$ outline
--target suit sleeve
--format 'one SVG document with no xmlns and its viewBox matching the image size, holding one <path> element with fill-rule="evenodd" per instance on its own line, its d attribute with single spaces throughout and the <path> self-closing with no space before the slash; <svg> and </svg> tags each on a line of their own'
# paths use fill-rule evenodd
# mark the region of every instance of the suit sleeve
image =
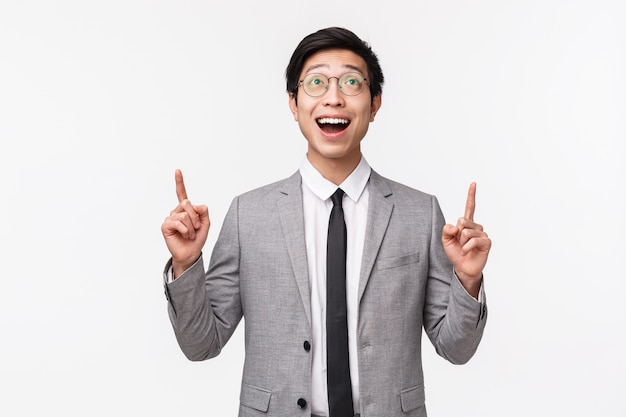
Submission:
<svg viewBox="0 0 626 417">
<path fill-rule="evenodd" d="M 213 251 L 209 268 L 205 273 L 202 257 L 191 267 L 173 282 L 164 284 L 168 303 L 168 312 L 179 346 L 187 358 L 193 361 L 198 361 L 216 357 L 232 335 L 242 317 L 242 310 L 239 289 L 239 245 L 237 208 L 239 200 L 235 199 L 229 209 Z"/>
<path fill-rule="evenodd" d="M 424 309 L 424 328 L 437 353 L 452 363 L 457 364 L 463 364 L 470 360 L 478 348 L 485 327 L 487 315 L 486 300 L 483 287 L 478 301 L 467 292 L 453 272 L 453 268 L 444 251 L 441 241 L 441 234 L 445 221 L 436 198 L 432 196 L 432 232 L 429 257 L 429 274 L 426 289 L 426 295 Z"/>
</svg>

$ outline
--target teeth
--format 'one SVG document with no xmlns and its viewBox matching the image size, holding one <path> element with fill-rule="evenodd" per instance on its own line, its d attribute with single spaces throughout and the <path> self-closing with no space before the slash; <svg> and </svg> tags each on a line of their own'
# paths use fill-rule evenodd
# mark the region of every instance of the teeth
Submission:
<svg viewBox="0 0 626 417">
<path fill-rule="evenodd" d="M 347 124 L 350 122 L 349 121 L 345 119 L 335 118 L 320 118 L 322 119 L 318 119 L 318 123 L 323 124 Z"/>
</svg>

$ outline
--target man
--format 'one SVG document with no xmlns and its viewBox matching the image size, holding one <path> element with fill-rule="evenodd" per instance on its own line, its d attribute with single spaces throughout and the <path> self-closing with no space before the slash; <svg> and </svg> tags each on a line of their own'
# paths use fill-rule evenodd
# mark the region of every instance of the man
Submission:
<svg viewBox="0 0 626 417">
<path fill-rule="evenodd" d="M 286 71 L 289 106 L 309 146 L 299 171 L 288 178 L 234 198 L 205 273 L 202 252 L 209 228 L 208 208 L 189 202 L 180 170 L 175 175 L 179 203 L 162 225 L 162 232 L 172 257 L 166 268 L 166 291 L 171 321 L 181 349 L 190 360 L 202 360 L 217 356 L 245 315 L 245 359 L 238 416 L 282 416 L 367 417 L 426 416 L 421 355 L 422 326 L 440 355 L 453 363 L 466 363 L 476 351 L 487 319 L 481 277 L 492 241 L 474 220 L 475 184 L 470 185 L 464 217 L 454 226 L 445 224 L 436 198 L 383 178 L 370 168 L 361 153 L 360 144 L 381 106 L 383 76 L 377 57 L 363 40 L 343 28 L 325 28 L 304 38 L 294 52 Z"/>
</svg>

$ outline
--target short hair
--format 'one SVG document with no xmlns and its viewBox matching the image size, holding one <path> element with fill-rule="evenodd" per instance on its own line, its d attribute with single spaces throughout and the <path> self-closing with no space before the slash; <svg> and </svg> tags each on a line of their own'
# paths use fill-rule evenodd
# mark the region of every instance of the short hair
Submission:
<svg viewBox="0 0 626 417">
<path fill-rule="evenodd" d="M 369 45 L 352 32 L 344 28 L 338 27 L 329 27 L 310 34 L 303 38 L 294 51 L 285 72 L 287 92 L 292 93 L 297 102 L 297 94 L 300 74 L 303 68 L 305 61 L 312 55 L 322 50 L 335 49 L 349 50 L 360 56 L 366 63 L 368 74 L 368 78 L 372 99 L 376 96 L 382 94 L 382 87 L 384 82 L 384 78 L 378 58 Z"/>
</svg>

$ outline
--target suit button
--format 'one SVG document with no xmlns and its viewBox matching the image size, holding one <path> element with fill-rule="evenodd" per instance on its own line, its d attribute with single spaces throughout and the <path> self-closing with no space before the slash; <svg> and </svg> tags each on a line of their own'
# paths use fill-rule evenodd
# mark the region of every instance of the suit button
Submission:
<svg viewBox="0 0 626 417">
<path fill-rule="evenodd" d="M 299 398 L 297 402 L 298 407 L 302 409 L 306 408 L 307 404 L 306 400 L 302 398 Z"/>
<path fill-rule="evenodd" d="M 311 345 L 309 341 L 305 341 L 303 344 L 304 350 L 307 352 L 309 352 L 311 348 Z"/>
</svg>

